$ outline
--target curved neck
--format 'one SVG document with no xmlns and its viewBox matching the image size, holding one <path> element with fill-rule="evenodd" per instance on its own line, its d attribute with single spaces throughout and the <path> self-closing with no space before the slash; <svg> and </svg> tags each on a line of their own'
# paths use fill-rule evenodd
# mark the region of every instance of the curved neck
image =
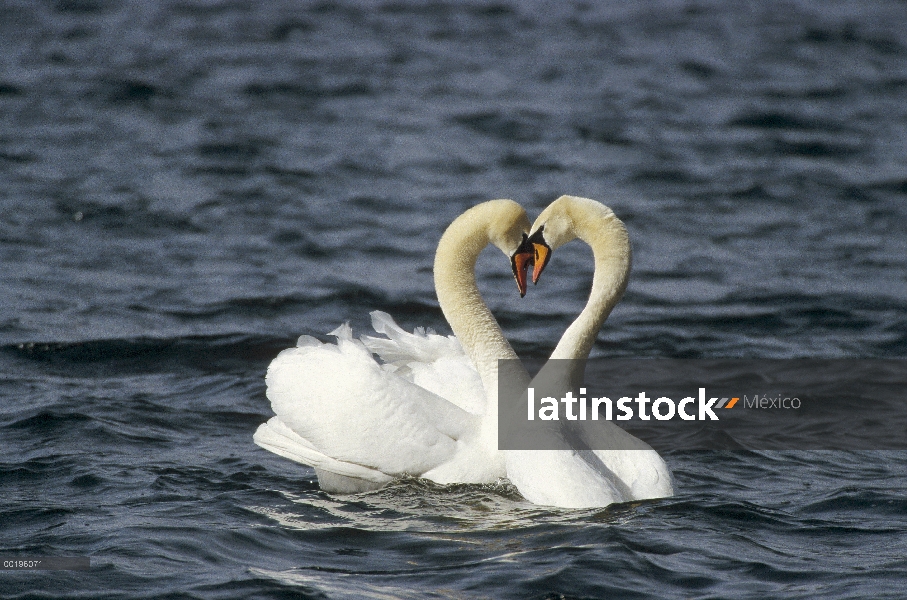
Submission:
<svg viewBox="0 0 907 600">
<path fill-rule="evenodd" d="M 631 252 L 628 234 L 622 222 L 608 209 L 600 205 L 603 210 L 595 214 L 574 215 L 573 221 L 576 237 L 587 243 L 593 250 L 595 269 L 590 296 L 582 312 L 565 332 L 551 355 L 551 359 L 587 359 L 600 328 L 625 291 L 629 275 L 631 260 Z"/>
<path fill-rule="evenodd" d="M 488 398 L 497 398 L 497 360 L 518 358 L 496 320 L 482 299 L 475 280 L 475 265 L 480 254 L 490 241 L 483 214 L 474 209 L 463 214 L 450 225 L 440 240 L 435 257 L 434 268 L 435 287 L 440 306 L 451 328 L 480 375 Z M 497 407 L 488 407 L 496 413 Z"/>
</svg>

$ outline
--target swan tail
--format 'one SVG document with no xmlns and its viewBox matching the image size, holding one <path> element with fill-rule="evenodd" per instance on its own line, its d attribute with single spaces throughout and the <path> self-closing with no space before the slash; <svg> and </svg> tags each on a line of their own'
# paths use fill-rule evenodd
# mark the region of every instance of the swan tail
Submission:
<svg viewBox="0 0 907 600">
<path fill-rule="evenodd" d="M 353 494 L 377 490 L 383 488 L 387 483 L 378 483 L 362 479 L 340 475 L 320 468 L 315 468 L 316 473 L 320 489 L 327 492 L 337 494 Z"/>
<path fill-rule="evenodd" d="M 670 497 L 674 496 L 673 478 L 670 470 L 664 460 L 657 452 L 646 445 L 646 449 L 618 450 L 601 450 L 593 451 L 598 458 L 610 466 L 615 473 L 625 484 L 629 490 L 630 498 L 634 500 L 645 500 L 659 498 Z"/>
<path fill-rule="evenodd" d="M 319 475 L 319 483 L 322 489 L 330 492 L 351 493 L 368 489 L 376 489 L 390 482 L 394 478 L 379 471 L 360 465 L 335 459 L 320 452 L 309 442 L 297 434 L 283 423 L 278 417 L 274 417 L 258 427 L 252 440 L 261 447 L 273 453 L 296 462 L 314 467 Z M 336 485 L 324 484 L 333 481 Z M 355 480 L 355 482 L 344 481 L 347 479 Z M 324 471 L 329 476 L 321 476 Z"/>
<path fill-rule="evenodd" d="M 505 451 L 507 476 L 525 498 L 535 504 L 554 506 L 565 508 L 584 508 L 603 507 L 616 502 L 623 502 L 629 499 L 626 494 L 621 492 L 612 474 L 594 467 L 580 457 L 578 452 L 573 450 L 557 450 L 531 451 Z"/>
</svg>

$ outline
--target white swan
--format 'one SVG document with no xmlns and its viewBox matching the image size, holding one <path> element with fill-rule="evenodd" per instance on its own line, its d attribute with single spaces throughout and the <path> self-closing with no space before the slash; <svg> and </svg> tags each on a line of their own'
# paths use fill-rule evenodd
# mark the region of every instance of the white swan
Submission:
<svg viewBox="0 0 907 600">
<path fill-rule="evenodd" d="M 325 344 L 307 336 L 301 337 L 297 347 L 282 351 L 269 366 L 266 378 L 267 394 L 276 416 L 260 426 L 253 437 L 256 444 L 278 455 L 315 467 L 322 490 L 346 493 L 376 489 L 403 475 L 419 476 L 441 483 L 492 483 L 505 476 L 504 459 L 497 447 L 497 360 L 517 357 L 477 290 L 474 269 L 479 254 L 491 242 L 510 258 L 521 294 L 525 294 L 529 221 L 523 208 L 508 199 L 479 204 L 459 216 L 442 235 L 435 257 L 434 272 L 438 301 L 456 337 L 445 337 L 424 332 L 406 333 L 385 313 L 372 313 L 374 329 L 390 339 L 366 338 L 355 340 L 346 324 L 333 332 L 338 344 Z M 373 359 L 373 351 L 383 357 L 383 365 Z"/>
<path fill-rule="evenodd" d="M 534 503 L 562 507 L 600 507 L 616 502 L 673 496 L 672 475 L 664 461 L 651 447 L 609 422 L 603 422 L 596 439 L 583 439 L 583 446 L 604 450 L 538 450 L 505 452 L 507 476 L 524 497 Z M 623 224 L 609 208 L 593 200 L 563 195 L 546 208 L 533 224 L 529 240 L 535 247 L 533 282 L 537 282 L 553 250 L 576 238 L 588 243 L 593 250 L 595 269 L 590 297 L 582 312 L 563 335 L 550 359 L 575 359 L 576 372 L 564 374 L 562 384 L 566 390 L 569 380 L 581 379 L 583 366 L 603 323 L 624 292 L 630 271 L 631 253 L 628 234 Z M 542 370 L 561 367 L 548 363 Z"/>
</svg>

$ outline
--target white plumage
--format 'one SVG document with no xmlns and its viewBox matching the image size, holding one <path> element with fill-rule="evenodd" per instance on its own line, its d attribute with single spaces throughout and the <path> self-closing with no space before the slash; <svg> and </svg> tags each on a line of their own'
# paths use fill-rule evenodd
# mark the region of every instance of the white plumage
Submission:
<svg viewBox="0 0 907 600">
<path fill-rule="evenodd" d="M 522 208 L 512 202 L 500 200 L 480 204 L 457 218 L 441 238 L 435 260 L 435 283 L 440 305 L 456 336 L 442 336 L 418 328 L 412 333 L 404 332 L 386 312 L 372 312 L 373 329 L 386 337 L 366 336 L 355 340 L 347 324 L 333 331 L 337 344 L 326 344 L 304 335 L 296 347 L 281 352 L 268 368 L 267 393 L 276 416 L 256 430 L 255 443 L 282 456 L 315 467 L 322 490 L 346 493 L 375 489 L 402 475 L 419 476 L 441 483 L 490 483 L 507 476 L 527 499 L 535 503 L 563 507 L 595 507 L 621 502 L 674 495 L 669 467 L 653 449 L 608 421 L 581 444 L 598 450 L 499 451 L 497 447 L 497 360 L 517 358 L 479 294 L 473 270 L 480 251 L 490 242 L 512 257 L 530 226 Z M 591 245 L 597 266 L 588 305 L 561 338 L 551 358 L 574 359 L 579 369 L 589 354 L 599 329 L 625 290 L 630 267 L 630 245 L 624 226 L 607 207 L 588 199 L 565 196 L 552 203 L 532 226 L 532 233 L 541 230 L 551 250 L 578 237 Z M 568 373 L 564 385 L 576 378 Z"/>
<path fill-rule="evenodd" d="M 321 489 L 343 493 L 373 489 L 403 475 L 424 477 L 439 483 L 492 483 L 505 476 L 503 456 L 497 448 L 497 406 L 496 367 L 498 358 L 517 358 L 478 293 L 473 269 L 480 252 L 491 242 L 509 257 L 516 252 L 530 226 L 524 210 L 512 201 L 499 200 L 479 204 L 456 219 L 441 238 L 435 260 L 435 282 L 441 307 L 459 339 L 416 330 L 412 335 L 402 330 L 386 313 L 372 312 L 373 329 L 386 337 L 367 336 L 357 341 L 346 324 L 333 332 L 337 344 L 326 344 L 304 335 L 296 347 L 281 352 L 269 367 L 266 379 L 268 397 L 276 416 L 258 428 L 253 440 L 265 449 L 316 468 Z"/>
</svg>

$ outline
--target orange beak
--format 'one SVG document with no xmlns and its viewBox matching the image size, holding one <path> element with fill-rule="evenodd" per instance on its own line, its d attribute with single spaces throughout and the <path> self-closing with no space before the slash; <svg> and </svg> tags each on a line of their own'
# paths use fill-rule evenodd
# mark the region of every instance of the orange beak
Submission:
<svg viewBox="0 0 907 600">
<path fill-rule="evenodd" d="M 532 243 L 534 254 L 533 258 L 534 266 L 532 277 L 533 284 L 537 283 L 551 256 L 551 251 L 547 244 L 541 243 Z"/>
<path fill-rule="evenodd" d="M 518 252 L 512 256 L 512 264 L 513 272 L 521 298 L 525 296 L 527 289 L 527 283 L 528 267 L 532 264 L 533 256 L 530 252 Z"/>
</svg>

